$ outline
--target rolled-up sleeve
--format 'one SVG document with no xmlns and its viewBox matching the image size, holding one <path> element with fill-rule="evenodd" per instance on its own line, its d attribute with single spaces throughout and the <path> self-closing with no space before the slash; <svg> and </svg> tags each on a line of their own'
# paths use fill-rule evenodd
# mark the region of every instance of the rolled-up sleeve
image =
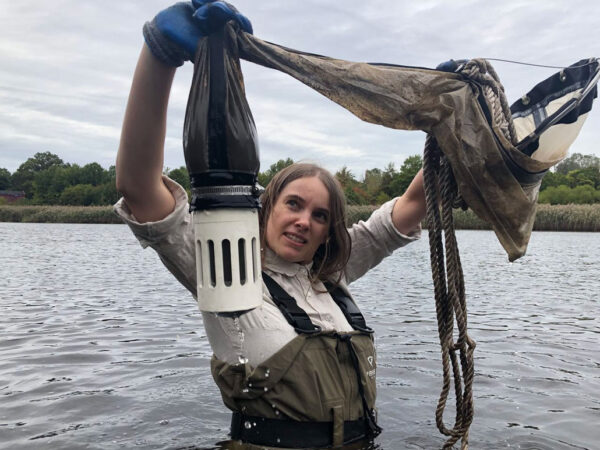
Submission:
<svg viewBox="0 0 600 450">
<path fill-rule="evenodd" d="M 196 297 L 195 247 L 193 226 L 186 192 L 179 184 L 163 175 L 163 181 L 174 197 L 176 203 L 173 212 L 159 221 L 142 223 L 138 222 L 123 197 L 114 206 L 114 211 L 131 229 L 143 248 L 150 247 L 154 249 L 167 269 Z"/>
<path fill-rule="evenodd" d="M 399 232 L 392 223 L 392 211 L 397 199 L 392 199 L 384 204 L 372 214 L 367 221 L 360 221 L 349 229 L 352 245 L 350 258 L 346 268 L 345 277 L 348 284 L 359 278 L 369 270 L 377 265 L 386 257 L 390 255 L 397 249 L 420 238 L 421 232 L 420 225 L 406 235 Z"/>
</svg>

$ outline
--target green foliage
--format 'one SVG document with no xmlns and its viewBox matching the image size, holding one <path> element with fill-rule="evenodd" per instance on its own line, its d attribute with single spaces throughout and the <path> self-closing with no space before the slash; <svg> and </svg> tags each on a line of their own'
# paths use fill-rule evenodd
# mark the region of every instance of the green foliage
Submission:
<svg viewBox="0 0 600 450">
<path fill-rule="evenodd" d="M 58 156 L 49 152 L 45 152 L 41 153 L 37 153 L 22 164 L 12 175 L 12 187 L 16 190 L 21 190 L 25 192 L 27 198 L 30 199 L 34 197 L 34 180 L 37 174 L 54 166 L 61 166 L 65 163 Z"/>
<path fill-rule="evenodd" d="M 112 205 L 118 201 L 120 197 L 120 195 L 116 188 L 116 184 L 115 179 L 111 179 L 113 180 L 96 187 L 100 192 L 100 201 L 99 205 Z"/>
<path fill-rule="evenodd" d="M 344 192 L 346 199 L 348 205 L 359 205 L 363 204 L 363 199 L 355 192 L 354 187 L 348 187 L 344 189 Z"/>
<path fill-rule="evenodd" d="M 398 174 L 396 171 L 393 163 L 389 163 L 382 173 L 381 184 L 381 188 L 382 192 L 386 194 L 390 198 L 394 196 L 394 192 L 391 185 L 395 178 Z"/>
<path fill-rule="evenodd" d="M 393 177 L 390 187 L 390 191 L 389 195 L 393 197 L 401 195 L 406 191 L 412 180 L 419 171 L 423 164 L 422 157 L 419 155 L 414 155 L 405 159 L 397 175 Z"/>
<path fill-rule="evenodd" d="M 64 189 L 60 195 L 60 204 L 65 205 L 78 205 L 83 206 L 98 205 L 100 200 L 101 192 L 94 186 L 90 184 L 78 184 L 73 186 L 69 186 Z"/>
<path fill-rule="evenodd" d="M 572 155 L 566 158 L 557 165 L 554 172 L 561 174 L 566 175 L 570 172 L 575 170 L 588 168 L 593 167 L 600 168 L 600 158 L 596 156 L 592 155 L 585 155 L 578 153 L 573 153 Z"/>
<path fill-rule="evenodd" d="M 357 181 L 353 173 L 345 166 L 340 169 L 334 175 L 340 184 L 345 195 L 346 199 L 348 205 L 364 205 L 369 203 L 365 191 L 359 187 L 363 184 Z"/>
<path fill-rule="evenodd" d="M 48 168 L 56 165 L 60 166 L 64 164 L 63 160 L 56 155 L 50 152 L 39 152 L 22 164 L 17 171 L 18 172 L 22 170 L 34 172 L 39 172 Z"/>
<path fill-rule="evenodd" d="M 422 166 L 422 159 L 420 155 L 413 155 L 405 160 L 399 171 L 396 171 L 393 163 L 389 163 L 384 170 L 375 168 L 366 170 L 362 181 L 358 181 L 347 167 L 342 167 L 335 175 L 343 188 L 349 205 L 370 205 L 381 204 L 390 199 L 401 195 L 405 192 L 414 177 L 418 172 Z"/>
<path fill-rule="evenodd" d="M 350 188 L 354 186 L 358 183 L 356 179 L 352 173 L 347 167 L 348 166 L 344 166 L 334 174 L 335 177 L 341 185 L 343 189 Z"/>
<path fill-rule="evenodd" d="M 566 174 L 555 172 L 547 172 L 542 180 L 542 182 L 540 190 L 542 191 L 549 187 L 554 187 L 562 185 L 568 185 L 569 183 L 568 179 Z"/>
<path fill-rule="evenodd" d="M 79 184 L 66 187 L 59 196 L 59 203 L 63 205 L 82 206 L 91 206 L 112 205 L 118 200 L 119 196 L 114 181 L 95 186 L 91 184 Z"/>
<path fill-rule="evenodd" d="M 384 192 L 379 192 L 375 198 L 375 204 L 380 205 L 390 200 L 391 198 Z"/>
<path fill-rule="evenodd" d="M 362 181 L 358 181 L 346 166 L 342 167 L 335 175 L 342 186 L 349 205 L 376 205 L 381 204 L 390 199 L 401 195 L 405 192 L 414 177 L 418 172 L 422 166 L 422 159 L 420 155 L 413 155 L 405 160 L 399 171 L 396 171 L 393 163 L 389 163 L 384 170 L 375 168 L 366 170 Z"/>
<path fill-rule="evenodd" d="M 168 170 L 166 174 L 172 179 L 178 183 L 188 191 L 191 189 L 190 179 L 186 166 L 180 166 L 182 167 L 172 170 Z"/>
<path fill-rule="evenodd" d="M 359 200 L 361 205 L 369 205 L 374 204 L 369 195 L 364 188 L 363 184 L 352 187 L 352 190 Z"/>
<path fill-rule="evenodd" d="M 587 184 L 574 187 L 573 188 L 565 185 L 553 186 L 549 187 L 540 193 L 538 201 L 540 203 L 545 203 L 554 205 L 561 204 L 585 204 L 600 203 L 600 190 L 595 189 L 592 185 Z"/>
<path fill-rule="evenodd" d="M 8 170 L 4 168 L 0 168 L 0 190 L 11 190 L 12 183 L 11 179 L 11 175 L 9 171 Z"/>
<path fill-rule="evenodd" d="M 79 178 L 77 184 L 89 184 L 93 186 L 97 186 L 105 183 L 109 181 L 109 176 L 108 172 L 97 163 L 93 162 L 85 165 L 80 169 L 78 174 Z"/>
<path fill-rule="evenodd" d="M 293 164 L 295 162 L 290 158 L 284 159 L 286 160 L 281 159 L 275 163 L 270 166 L 270 168 L 265 171 L 258 174 L 258 182 L 261 186 L 266 187 L 267 185 L 275 175 L 277 173 L 283 169 Z"/>
<path fill-rule="evenodd" d="M 115 166 L 106 169 L 94 162 L 83 166 L 65 163 L 58 156 L 48 152 L 36 154 L 25 162 L 11 175 L 8 170 L 0 168 L 0 189 L 24 190 L 27 198 L 19 201 L 19 204 L 61 205 L 111 205 L 120 198 L 115 185 Z M 600 158 L 592 155 L 582 155 L 576 153 L 559 164 L 556 170 L 548 172 L 542 181 L 538 203 L 556 204 L 583 204 L 600 203 Z M 398 171 L 391 162 L 383 169 L 375 168 L 366 170 L 362 180 L 357 179 L 350 169 L 345 166 L 336 172 L 335 176 L 341 185 L 349 205 L 379 205 L 392 198 L 402 195 L 422 166 L 422 159 L 420 155 L 414 155 L 406 158 Z M 273 164 L 265 171 L 258 174 L 258 182 L 265 187 L 276 173 L 295 162 L 290 158 L 280 160 Z M 183 186 L 189 193 L 190 183 L 187 167 L 183 166 L 172 170 L 166 168 L 164 173 Z"/>
<path fill-rule="evenodd" d="M 365 196 L 369 204 L 376 204 L 376 198 L 381 191 L 382 183 L 382 170 L 375 168 L 373 169 L 369 169 L 365 171 L 365 175 L 363 181 L 363 189 L 365 193 Z"/>
<path fill-rule="evenodd" d="M 118 201 L 118 194 L 115 185 L 115 167 L 111 166 L 107 171 L 95 162 L 80 166 L 76 164 L 66 164 L 56 155 L 49 152 L 38 153 L 21 165 L 12 176 L 12 188 L 26 191 L 26 196 L 33 204 L 48 205 L 62 204 L 67 205 L 107 205 Z"/>
<path fill-rule="evenodd" d="M 64 189 L 70 185 L 69 174 L 69 167 L 55 165 L 36 173 L 35 174 L 32 185 L 33 197 L 33 201 L 37 204 L 59 204 L 60 195 Z"/>
<path fill-rule="evenodd" d="M 596 189 L 600 189 L 600 167 L 594 167 L 596 166 L 573 170 L 569 172 L 567 176 L 569 182 L 569 186 L 573 187 L 587 185 L 594 187 Z"/>
<path fill-rule="evenodd" d="M 557 165 L 554 172 L 549 172 L 543 177 L 538 203 L 547 203 L 555 205 L 560 204 L 581 204 L 600 203 L 600 158 L 593 155 L 584 155 L 576 153 Z"/>
</svg>

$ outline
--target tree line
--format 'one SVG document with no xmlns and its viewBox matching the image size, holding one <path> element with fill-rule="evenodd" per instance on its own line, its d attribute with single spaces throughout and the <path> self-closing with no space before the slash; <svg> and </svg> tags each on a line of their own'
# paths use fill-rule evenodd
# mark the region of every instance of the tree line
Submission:
<svg viewBox="0 0 600 450">
<path fill-rule="evenodd" d="M 116 177 L 114 165 L 105 170 L 100 164 L 94 162 L 84 165 L 66 163 L 58 156 L 50 152 L 37 153 L 26 161 L 13 173 L 4 168 L 0 168 L 0 190 L 21 191 L 25 192 L 25 198 L 17 202 L 23 204 L 93 206 L 114 204 L 119 198 L 115 183 Z M 562 204 L 574 203 L 579 204 L 600 203 L 600 158 L 592 155 L 585 155 L 574 153 L 556 166 L 554 170 L 547 173 L 542 182 L 539 198 L 539 203 Z M 402 195 L 422 165 L 421 155 L 414 155 L 407 158 L 397 170 L 392 162 L 383 169 L 375 168 L 366 170 L 361 178 L 357 177 L 346 165 L 334 174 L 342 186 L 349 205 L 378 205 L 394 197 Z M 280 160 L 258 175 L 258 183 L 265 187 L 276 173 L 295 162 L 290 158 Z M 183 166 L 175 169 L 166 168 L 165 173 L 189 191 L 190 185 L 187 169 Z"/>
<path fill-rule="evenodd" d="M 585 204 L 600 203 L 600 158 L 593 155 L 585 155 L 578 153 L 574 153 L 556 166 L 554 171 L 549 172 L 543 177 L 538 203 L 560 204 Z"/>
<path fill-rule="evenodd" d="M 37 153 L 26 161 L 12 174 L 6 168 L 0 168 L 0 190 L 23 191 L 26 197 L 17 203 L 44 205 L 107 205 L 116 202 L 119 196 L 117 191 L 115 182 L 116 178 L 115 167 L 111 166 L 108 170 L 103 168 L 100 164 L 94 162 L 81 166 L 77 164 L 66 163 L 58 156 L 50 152 Z"/>
</svg>

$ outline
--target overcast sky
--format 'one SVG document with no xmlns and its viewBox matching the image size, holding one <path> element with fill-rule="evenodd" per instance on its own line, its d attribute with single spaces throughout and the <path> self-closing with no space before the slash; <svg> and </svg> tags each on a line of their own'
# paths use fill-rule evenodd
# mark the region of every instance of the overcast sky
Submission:
<svg viewBox="0 0 600 450">
<path fill-rule="evenodd" d="M 0 0 L 0 166 L 14 172 L 20 164 L 37 152 L 51 151 L 70 163 L 98 162 L 106 168 L 114 164 L 131 77 L 143 42 L 141 30 L 143 23 L 172 2 L 162 0 L 128 1 L 55 0 L 47 2 Z M 564 67 L 584 58 L 600 56 L 600 2 L 593 0 L 495 1 L 444 1 L 424 0 L 404 1 L 258 0 L 240 0 L 234 3 L 252 21 L 256 37 L 301 50 L 354 61 L 381 62 L 430 67 L 448 59 L 487 57 Z M 398 168 L 406 157 L 423 152 L 424 133 L 398 131 L 364 123 L 346 111 L 285 74 L 243 62 L 247 96 L 258 128 L 262 171 L 278 159 L 289 157 L 317 162 L 334 171 L 345 165 L 360 178 L 366 168 L 383 167 L 393 161 Z M 186 102 L 193 71 L 189 62 L 177 74 L 170 102 L 166 147 L 165 165 L 172 168 L 184 165 L 181 139 Z M 557 70 L 493 62 L 512 102 Z M 600 105 L 596 105 L 570 152 L 600 155 Z"/>
</svg>

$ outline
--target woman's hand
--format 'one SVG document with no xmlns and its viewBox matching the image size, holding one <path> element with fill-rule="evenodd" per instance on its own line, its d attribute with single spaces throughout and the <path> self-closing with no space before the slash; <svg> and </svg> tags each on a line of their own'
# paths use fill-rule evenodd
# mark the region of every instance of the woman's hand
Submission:
<svg viewBox="0 0 600 450">
<path fill-rule="evenodd" d="M 158 221 L 173 211 L 175 203 L 173 196 L 162 181 L 167 108 L 169 95 L 176 67 L 194 57 L 199 40 L 230 20 L 235 20 L 244 31 L 252 32 L 251 23 L 232 6 L 221 1 L 205 0 L 178 3 L 158 13 L 155 18 L 144 26 L 146 45 L 142 50 L 134 76 L 124 120 L 116 165 L 117 173 L 117 189 L 122 193 L 129 208 L 139 222 Z"/>
<path fill-rule="evenodd" d="M 206 0 L 194 0 L 190 2 L 183 2 L 177 3 L 158 13 L 153 20 L 145 24 L 143 30 L 145 41 L 152 54 L 163 63 L 169 66 L 176 67 L 181 66 L 186 60 L 193 60 L 200 39 L 221 27 L 230 20 L 236 21 L 242 30 L 252 34 L 252 26 L 249 20 L 237 11 L 235 7 L 222 1 Z"/>
</svg>

